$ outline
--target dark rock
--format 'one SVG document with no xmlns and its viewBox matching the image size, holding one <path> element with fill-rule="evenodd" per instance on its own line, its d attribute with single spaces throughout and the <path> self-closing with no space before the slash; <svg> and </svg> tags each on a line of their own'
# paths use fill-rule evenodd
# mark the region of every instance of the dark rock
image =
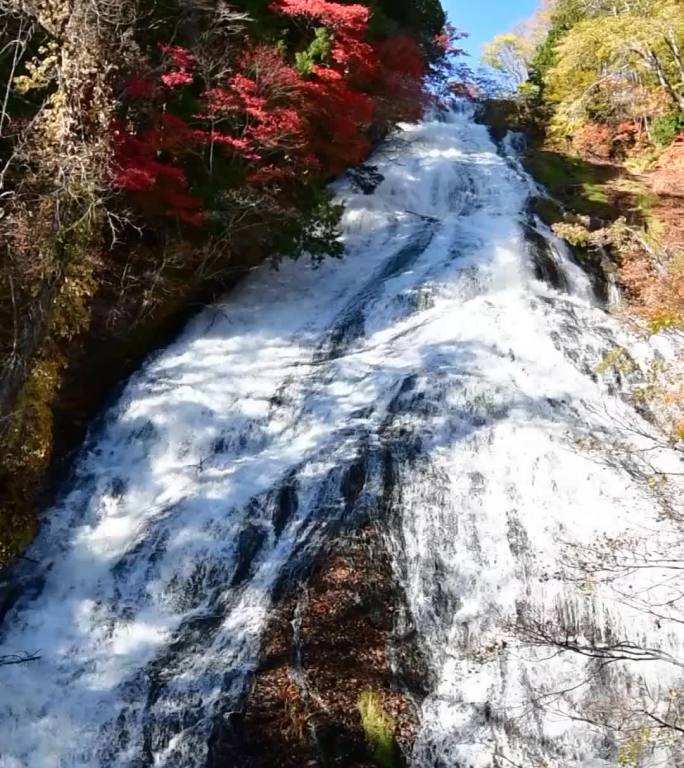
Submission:
<svg viewBox="0 0 684 768">
<path fill-rule="evenodd" d="M 276 535 L 280 536 L 288 521 L 297 513 L 299 502 L 296 488 L 293 480 L 280 488 L 277 495 L 275 512 L 273 520 L 273 524 Z"/>
<path fill-rule="evenodd" d="M 531 226 L 525 228 L 525 235 L 534 268 L 535 276 L 538 280 L 545 282 L 558 290 L 567 292 L 569 287 L 568 280 L 552 250 L 548 241 Z"/>
<path fill-rule="evenodd" d="M 43 588 L 44 584 L 44 577 L 40 575 L 27 576 L 21 577 L 14 574 L 11 568 L 6 576 L 0 582 L 0 627 L 6 616 L 19 599 L 23 597 L 31 598 L 37 596 Z"/>
<path fill-rule="evenodd" d="M 378 186 L 383 182 L 385 177 L 379 172 L 376 166 L 370 165 L 362 165 L 347 172 L 348 177 L 352 180 L 354 187 L 366 195 L 370 195 L 374 193 Z"/>
<path fill-rule="evenodd" d="M 234 575 L 231 584 L 233 588 L 243 583 L 249 577 L 256 555 L 261 548 L 267 536 L 267 532 L 264 528 L 251 524 L 241 531 L 238 539 L 237 550 L 237 557 L 238 561 Z"/>
</svg>

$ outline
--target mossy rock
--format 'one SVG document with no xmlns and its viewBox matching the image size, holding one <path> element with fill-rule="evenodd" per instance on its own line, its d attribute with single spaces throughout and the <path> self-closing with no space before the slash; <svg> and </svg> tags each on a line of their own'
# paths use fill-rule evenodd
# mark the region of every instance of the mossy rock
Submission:
<svg viewBox="0 0 684 768">
<path fill-rule="evenodd" d="M 545 224 L 550 227 L 554 224 L 564 221 L 564 213 L 560 205 L 551 198 L 543 196 L 536 196 L 530 200 L 530 211 L 540 219 Z"/>
</svg>

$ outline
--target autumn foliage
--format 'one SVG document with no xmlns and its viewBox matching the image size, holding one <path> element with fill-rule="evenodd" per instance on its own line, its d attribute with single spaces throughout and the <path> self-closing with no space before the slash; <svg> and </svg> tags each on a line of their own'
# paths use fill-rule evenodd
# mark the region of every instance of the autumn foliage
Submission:
<svg viewBox="0 0 684 768">
<path fill-rule="evenodd" d="M 632 121 L 625 121 L 615 125 L 604 123 L 589 123 L 577 129 L 572 138 L 572 147 L 579 157 L 590 160 L 601 160 L 606 161 L 624 158 L 645 141 L 645 134 L 640 125 Z"/>
<path fill-rule="evenodd" d="M 425 81 L 429 66 L 427 53 L 415 38 L 404 32 L 389 38 L 371 39 L 369 32 L 371 16 L 368 6 L 316 0 L 277 0 L 269 8 L 274 20 L 282 26 L 283 38 L 277 43 L 256 40 L 244 30 L 239 42 L 221 51 L 222 69 L 215 73 L 205 65 L 208 53 L 199 47 L 172 45 L 160 40 L 145 62 L 145 74 L 129 78 L 122 87 L 123 108 L 112 129 L 113 146 L 112 183 L 143 215 L 169 217 L 195 227 L 207 226 L 221 216 L 216 204 L 222 192 L 240 190 L 243 197 L 258 195 L 264 206 L 279 208 L 294 204 L 301 187 L 324 181 L 366 158 L 373 141 L 400 121 L 419 119 L 428 100 Z"/>
</svg>

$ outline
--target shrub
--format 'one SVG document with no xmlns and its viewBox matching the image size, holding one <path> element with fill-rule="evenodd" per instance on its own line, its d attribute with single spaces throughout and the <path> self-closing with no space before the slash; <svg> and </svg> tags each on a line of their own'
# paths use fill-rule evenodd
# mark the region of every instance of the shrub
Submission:
<svg viewBox="0 0 684 768">
<path fill-rule="evenodd" d="M 679 253 L 667 260 L 663 268 L 657 268 L 651 255 L 642 248 L 635 248 L 622 251 L 622 264 L 620 272 L 620 279 L 627 292 L 628 297 L 648 322 L 653 333 L 667 328 L 684 329 L 684 254 Z"/>
<path fill-rule="evenodd" d="M 614 133 L 610 126 L 602 124 L 589 124 L 579 129 L 574 135 L 572 141 L 574 149 L 580 157 L 587 158 L 597 158 L 603 160 L 608 160 L 613 156 L 614 140 Z"/>
<path fill-rule="evenodd" d="M 552 225 L 552 229 L 557 236 L 565 240 L 575 247 L 588 247 L 592 242 L 592 233 L 585 227 L 579 224 L 560 222 Z"/>
<path fill-rule="evenodd" d="M 662 146 L 666 146 L 672 143 L 680 133 L 684 132 L 684 113 L 680 112 L 674 112 L 655 119 L 652 125 L 651 132 L 654 140 Z"/>
</svg>

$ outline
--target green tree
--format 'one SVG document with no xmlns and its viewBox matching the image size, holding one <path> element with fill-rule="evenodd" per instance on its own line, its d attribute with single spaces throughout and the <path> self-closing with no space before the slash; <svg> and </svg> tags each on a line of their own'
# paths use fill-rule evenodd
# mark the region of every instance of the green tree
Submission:
<svg viewBox="0 0 684 768">
<path fill-rule="evenodd" d="M 483 58 L 485 63 L 507 75 L 517 87 L 529 79 L 529 61 L 533 52 L 525 39 L 514 33 L 506 33 L 497 36 L 484 47 Z"/>
<path fill-rule="evenodd" d="M 594 5 L 587 0 L 571 0 L 587 7 L 586 15 L 568 29 L 553 48 L 553 59 L 544 76 L 545 98 L 555 106 L 554 129 L 557 134 L 571 134 L 587 122 L 606 122 L 630 119 L 647 120 L 659 98 L 666 105 L 680 111 L 684 109 L 684 67 L 680 51 L 684 42 L 684 7 L 673 0 L 636 0 L 625 3 L 622 13 L 609 12 L 599 0 Z"/>
</svg>

